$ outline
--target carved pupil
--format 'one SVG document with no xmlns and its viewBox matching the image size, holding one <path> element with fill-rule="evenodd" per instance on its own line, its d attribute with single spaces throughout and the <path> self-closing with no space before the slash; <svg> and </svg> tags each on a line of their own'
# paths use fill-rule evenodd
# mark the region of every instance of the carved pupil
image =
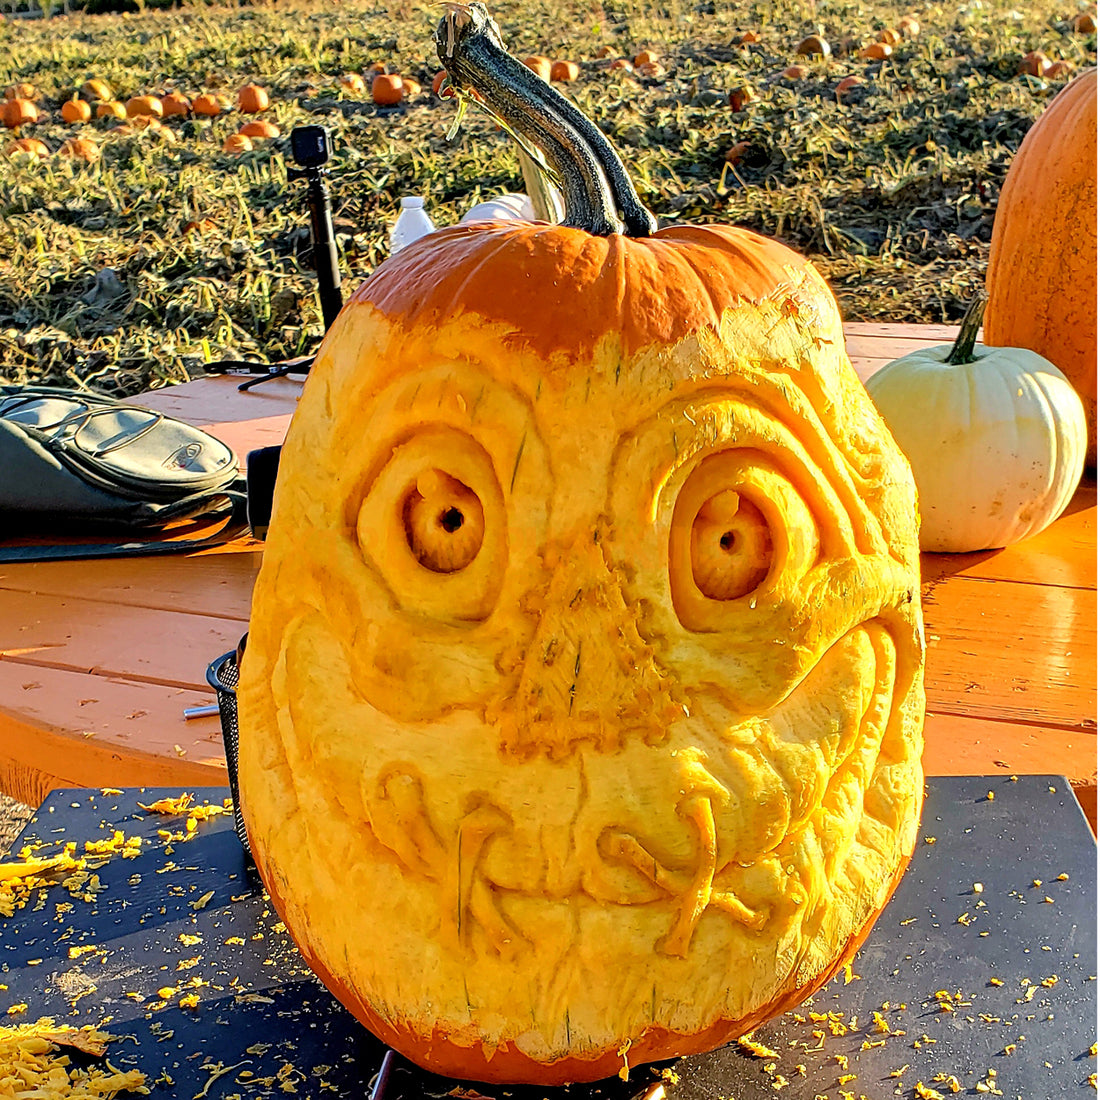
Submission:
<svg viewBox="0 0 1100 1100">
<path fill-rule="evenodd" d="M 461 511 L 454 506 L 443 511 L 439 517 L 439 524 L 447 533 L 454 533 L 463 525 L 464 517 Z"/>
<path fill-rule="evenodd" d="M 762 583 L 770 570 L 773 557 L 773 544 L 767 520 L 758 507 L 735 490 L 725 490 L 707 500 L 696 515 L 692 528 L 691 549 L 692 572 L 696 585 L 702 594 L 710 599 L 729 600 L 746 596 Z"/>
<path fill-rule="evenodd" d="M 408 491 L 403 501 L 402 516 L 407 544 L 421 565 L 435 573 L 454 573 L 468 566 L 478 554 L 484 537 L 484 516 L 480 500 L 470 488 L 455 478 L 438 469 L 430 469 L 420 474 Z"/>
</svg>

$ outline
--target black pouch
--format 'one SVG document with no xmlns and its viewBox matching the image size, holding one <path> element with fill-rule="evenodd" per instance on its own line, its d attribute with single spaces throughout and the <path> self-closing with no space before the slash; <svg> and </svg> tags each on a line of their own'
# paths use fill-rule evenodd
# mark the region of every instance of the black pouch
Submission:
<svg viewBox="0 0 1100 1100">
<path fill-rule="evenodd" d="M 160 553 L 184 552 L 227 541 L 247 529 L 244 485 L 233 450 L 207 432 L 157 412 L 87 391 L 46 386 L 0 386 L 0 561 L 24 561 Z"/>
</svg>

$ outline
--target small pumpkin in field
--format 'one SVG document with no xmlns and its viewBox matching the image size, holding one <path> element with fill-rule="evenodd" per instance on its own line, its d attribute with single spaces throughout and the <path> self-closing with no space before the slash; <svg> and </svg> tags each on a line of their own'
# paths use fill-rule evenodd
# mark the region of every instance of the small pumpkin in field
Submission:
<svg viewBox="0 0 1100 1100">
<path fill-rule="evenodd" d="M 400 103 L 404 95 L 404 83 L 400 75 L 380 73 L 375 75 L 371 83 L 371 94 L 373 102 L 378 105 L 387 106 L 392 106 Z"/>
<path fill-rule="evenodd" d="M 1095 33 L 1097 28 L 1095 18 L 1090 12 L 1082 12 L 1075 16 L 1072 25 L 1073 33 L 1085 35 Z"/>
<path fill-rule="evenodd" d="M 839 81 L 834 91 L 835 96 L 840 100 L 851 91 L 866 84 L 865 80 L 861 77 L 853 74 L 845 77 Z"/>
<path fill-rule="evenodd" d="M 1097 185 L 1096 152 L 1097 132 L 1096 69 L 1080 75 L 1059 92 L 1027 132 L 1011 163 L 1001 190 L 994 219 L 986 278 L 989 301 L 986 311 L 984 336 L 987 344 L 1028 348 L 1052 362 L 1067 376 L 1084 401 L 1089 428 L 1088 465 L 1096 466 L 1097 346 Z"/>
<path fill-rule="evenodd" d="M 549 82 L 551 79 L 552 67 L 552 63 L 549 58 L 541 55 L 532 55 L 527 57 L 523 60 L 523 64 L 533 71 L 543 80 Z"/>
<path fill-rule="evenodd" d="M 107 101 L 113 99 L 113 91 L 107 82 L 98 78 L 90 78 L 84 82 L 81 88 L 81 92 L 87 99 L 95 101 Z"/>
<path fill-rule="evenodd" d="M 350 95 L 362 95 L 366 93 L 366 85 L 361 75 L 357 73 L 348 72 L 341 75 L 338 79 L 338 83 L 342 90 Z"/>
<path fill-rule="evenodd" d="M 903 37 L 901 31 L 893 28 L 885 28 L 877 35 L 877 40 L 894 48 L 901 44 Z"/>
<path fill-rule="evenodd" d="M 911 38 L 915 38 L 919 36 L 920 30 L 920 24 L 916 17 L 909 15 L 905 15 L 900 18 L 896 28 L 904 37 Z"/>
<path fill-rule="evenodd" d="M 221 114 L 223 110 L 223 104 L 215 94 L 204 93 L 192 98 L 191 107 L 193 114 L 208 117 L 215 117 Z"/>
<path fill-rule="evenodd" d="M 270 108 L 270 98 L 266 89 L 256 83 L 247 83 L 238 90 L 237 103 L 239 110 L 248 113 L 260 113 Z"/>
<path fill-rule="evenodd" d="M 29 99 L 16 97 L 5 101 L 2 108 L 2 121 L 8 127 L 13 129 L 23 125 L 33 124 L 39 120 L 40 114 L 34 102 Z"/>
<path fill-rule="evenodd" d="M 192 106 L 190 100 L 180 92 L 171 92 L 161 97 L 162 110 L 164 117 L 187 117 L 191 112 Z"/>
<path fill-rule="evenodd" d="M 276 124 L 266 120 L 258 119 L 247 122 L 242 126 L 238 132 L 252 139 L 271 139 L 280 135 L 280 129 Z"/>
<path fill-rule="evenodd" d="M 811 71 L 806 65 L 796 64 L 786 67 L 780 74 L 783 79 L 792 82 L 798 82 L 806 79 L 811 75 Z"/>
<path fill-rule="evenodd" d="M 37 90 L 34 85 L 28 82 L 18 82 L 5 87 L 4 97 L 8 100 L 13 100 L 20 99 L 34 101 L 38 98 Z"/>
<path fill-rule="evenodd" d="M 95 112 L 96 118 L 108 118 L 127 119 L 127 111 L 125 105 L 118 101 L 112 100 L 108 100 L 97 104 Z"/>
<path fill-rule="evenodd" d="M 1027 53 L 1019 62 L 1018 69 L 1020 73 L 1038 77 L 1045 76 L 1053 63 L 1051 59 L 1043 52 L 1035 50 Z"/>
<path fill-rule="evenodd" d="M 10 142 L 5 148 L 5 156 L 14 157 L 22 156 L 35 159 L 43 158 L 50 156 L 50 149 L 44 142 L 36 138 L 24 137 Z"/>
<path fill-rule="evenodd" d="M 831 48 L 827 40 L 816 34 L 805 37 L 801 40 L 796 48 L 796 56 L 819 56 L 827 58 L 831 55 Z"/>
<path fill-rule="evenodd" d="M 917 350 L 887 365 L 868 378 L 867 389 L 913 469 L 921 511 L 921 549 L 930 551 L 965 552 L 1001 548 L 1042 530 L 1061 514 L 1075 491 L 1084 469 L 1087 434 L 1083 404 L 1064 374 L 1043 357 L 1023 348 L 989 347 L 974 343 L 985 303 L 980 296 L 969 309 L 955 344 Z"/>
<path fill-rule="evenodd" d="M 575 62 L 564 60 L 557 60 L 553 62 L 551 69 L 551 80 L 557 82 L 572 82 L 578 80 L 580 73 L 580 66 Z"/>
<path fill-rule="evenodd" d="M 163 116 L 163 106 L 159 97 L 148 95 L 138 95 L 128 99 L 126 103 L 126 114 L 128 118 L 145 117 L 155 117 L 159 118 Z"/>
<path fill-rule="evenodd" d="M 226 137 L 223 143 L 222 148 L 223 152 L 235 155 L 239 155 L 252 150 L 253 146 L 251 138 L 242 132 L 238 132 Z"/>
<path fill-rule="evenodd" d="M 637 53 L 633 59 L 633 64 L 635 68 L 645 65 L 659 63 L 661 60 L 659 53 L 652 49 L 643 49 Z"/>
<path fill-rule="evenodd" d="M 461 1078 L 552 1085 L 603 1078 L 644 1062 L 714 1048 L 811 995 L 852 956 L 898 880 L 916 841 L 921 798 L 922 653 L 915 492 L 910 471 L 847 360 L 837 302 L 813 266 L 781 243 L 723 224 L 657 227 L 606 137 L 551 86 L 535 88 L 479 4 L 449 6 L 436 46 L 456 86 L 474 88 L 545 156 L 565 188 L 565 224 L 478 221 L 438 230 L 385 260 L 347 303 L 321 345 L 285 443 L 238 689 L 241 803 L 256 864 L 289 931 L 322 981 L 381 1040 L 429 1070 Z"/>
<path fill-rule="evenodd" d="M 887 43 L 876 41 L 865 46 L 859 50 L 859 57 L 869 60 L 885 60 L 891 57 L 893 52 L 893 47 Z"/>
<path fill-rule="evenodd" d="M 741 112 L 748 104 L 757 100 L 758 98 L 756 91 L 750 85 L 744 84 L 740 84 L 731 90 L 728 97 L 729 105 L 734 112 Z"/>
<path fill-rule="evenodd" d="M 439 70 L 433 78 L 431 87 L 434 94 L 443 98 L 443 90 L 447 75 L 446 70 Z M 448 90 L 447 95 L 450 96 L 454 94 L 452 90 Z"/>
<path fill-rule="evenodd" d="M 406 77 L 402 77 L 402 83 L 403 87 L 402 92 L 404 99 L 409 99 L 419 95 L 422 89 L 420 83 L 414 79 Z"/>
<path fill-rule="evenodd" d="M 76 137 L 65 140 L 58 150 L 58 155 L 64 158 L 81 161 L 89 164 L 98 161 L 100 157 L 100 149 L 94 140 L 88 137 Z"/>
<path fill-rule="evenodd" d="M 62 104 L 61 113 L 63 120 L 70 123 L 81 123 L 89 121 L 92 116 L 92 109 L 90 103 L 75 96 Z"/>
</svg>

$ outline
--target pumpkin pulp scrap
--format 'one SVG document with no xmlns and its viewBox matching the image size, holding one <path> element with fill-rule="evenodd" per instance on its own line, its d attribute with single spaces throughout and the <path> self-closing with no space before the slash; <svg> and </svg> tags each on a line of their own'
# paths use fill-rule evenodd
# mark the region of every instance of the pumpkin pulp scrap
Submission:
<svg viewBox="0 0 1100 1100">
<path fill-rule="evenodd" d="M 630 1064 L 708 1049 L 743 1033 L 817 989 L 855 951 L 904 867 L 915 841 L 921 800 L 922 642 L 914 485 L 908 467 L 849 365 L 835 299 L 811 265 L 778 243 L 726 226 L 654 228 L 607 154 L 537 80 L 518 75 L 480 5 L 450 6 L 436 38 L 456 85 L 474 88 L 540 150 L 563 184 L 567 225 L 473 222 L 423 237 L 381 265 L 341 312 L 322 345 L 287 437 L 239 685 L 241 800 L 256 861 L 287 928 L 333 993 L 375 1033 L 418 1064 L 459 1078 L 556 1084 L 608 1077 Z"/>
</svg>

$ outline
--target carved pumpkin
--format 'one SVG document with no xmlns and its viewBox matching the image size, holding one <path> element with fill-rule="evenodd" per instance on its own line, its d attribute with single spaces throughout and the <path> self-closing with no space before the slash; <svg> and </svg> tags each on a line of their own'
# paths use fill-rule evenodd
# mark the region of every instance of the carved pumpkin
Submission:
<svg viewBox="0 0 1100 1100">
<path fill-rule="evenodd" d="M 847 361 L 836 301 L 813 267 L 782 244 L 723 226 L 656 228 L 605 137 L 557 92 L 504 51 L 482 5 L 451 5 L 438 30 L 438 49 L 456 87 L 476 89 L 505 122 L 542 149 L 565 189 L 563 225 L 487 221 L 444 229 L 403 249 L 365 281 L 327 333 L 286 439 L 239 688 L 241 800 L 254 856 L 274 903 L 305 957 L 337 997 L 381 1039 L 426 1068 L 463 1078 L 555 1084 L 604 1078 L 637 1063 L 715 1047 L 802 1000 L 850 958 L 889 896 L 914 846 L 921 799 L 922 648 L 915 493 L 910 471 Z"/>
<path fill-rule="evenodd" d="M 989 298 L 983 327 L 986 345 L 1028 348 L 1054 364 L 1066 375 L 1082 397 L 1088 421 L 1088 466 L 1096 466 L 1097 272 L 1096 69 L 1079 75 L 1056 96 L 1025 136 L 1011 164 L 999 198 L 995 217 L 986 280 Z"/>
</svg>

